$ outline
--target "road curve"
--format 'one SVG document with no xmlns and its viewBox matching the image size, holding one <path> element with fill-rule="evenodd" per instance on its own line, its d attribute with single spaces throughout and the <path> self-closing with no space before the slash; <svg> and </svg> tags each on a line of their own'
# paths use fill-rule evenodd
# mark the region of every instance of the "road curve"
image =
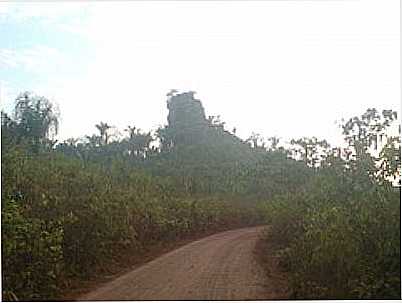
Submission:
<svg viewBox="0 0 402 303">
<path fill-rule="evenodd" d="M 85 295 L 78 299 L 83 301 L 88 300 L 241 300 L 264 299 L 275 299 L 275 294 L 270 288 L 270 282 L 263 270 L 256 261 L 253 252 L 258 237 L 264 227 L 259 226 L 228 231 L 213 235 L 191 243 L 164 255 L 124 275 Z"/>
</svg>

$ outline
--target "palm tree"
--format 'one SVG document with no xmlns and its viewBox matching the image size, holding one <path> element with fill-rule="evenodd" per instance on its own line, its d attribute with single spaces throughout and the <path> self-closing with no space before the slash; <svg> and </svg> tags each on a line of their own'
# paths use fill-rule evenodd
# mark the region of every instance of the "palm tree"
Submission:
<svg viewBox="0 0 402 303">
<path fill-rule="evenodd" d="M 129 146 L 130 155 L 132 156 L 137 155 L 141 155 L 146 158 L 146 152 L 148 151 L 150 143 L 152 142 L 153 138 L 150 132 L 146 133 L 142 133 L 140 129 L 137 129 L 134 125 L 133 127 L 129 126 L 126 130 L 129 134 L 128 142 Z"/>
<path fill-rule="evenodd" d="M 110 136 L 108 132 L 108 130 L 112 128 L 113 127 L 107 124 L 108 123 L 101 122 L 100 123 L 95 125 L 95 126 L 99 131 L 100 132 L 101 142 L 105 145 L 107 145 L 109 140 Z"/>
<path fill-rule="evenodd" d="M 127 131 L 129 133 L 129 137 L 127 141 L 129 147 L 128 147 L 130 155 L 133 156 L 135 155 L 135 138 L 136 132 L 135 134 L 136 127 L 134 126 L 129 126 L 124 130 Z"/>
</svg>

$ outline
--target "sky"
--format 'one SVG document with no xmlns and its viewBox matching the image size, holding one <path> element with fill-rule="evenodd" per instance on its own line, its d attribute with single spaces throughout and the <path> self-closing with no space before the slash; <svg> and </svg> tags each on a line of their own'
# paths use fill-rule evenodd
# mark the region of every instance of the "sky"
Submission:
<svg viewBox="0 0 402 303">
<path fill-rule="evenodd" d="M 23 91 L 32 91 L 47 98 L 58 105 L 61 113 L 59 140 L 94 134 L 96 130 L 94 125 L 102 121 L 117 127 L 121 132 L 130 124 L 145 130 L 151 130 L 167 123 L 166 95 L 171 89 L 196 91 L 208 115 L 220 115 L 230 131 L 235 126 L 238 135 L 245 140 L 253 131 L 265 137 L 280 136 L 284 142 L 304 136 L 315 136 L 336 145 L 341 142 L 341 132 L 336 122 L 362 113 L 368 108 L 401 110 L 400 67 L 400 11 L 399 0 L 377 1 L 371 0 L 279 1 L 142 1 L 40 2 L 22 3 L 0 2 L 0 100 L 2 109 L 11 113 L 16 96 Z"/>
</svg>

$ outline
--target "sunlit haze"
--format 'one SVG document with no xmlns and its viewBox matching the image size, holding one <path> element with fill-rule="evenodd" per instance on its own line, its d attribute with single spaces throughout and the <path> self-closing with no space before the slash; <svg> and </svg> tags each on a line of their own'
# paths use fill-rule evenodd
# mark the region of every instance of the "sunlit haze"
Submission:
<svg viewBox="0 0 402 303">
<path fill-rule="evenodd" d="M 368 108 L 400 110 L 400 14 L 399 1 L 275 1 L 171 2 L 165 1 L 39 3 L 0 3 L 0 61 L 1 107 L 8 112 L 12 112 L 13 102 L 19 93 L 27 90 L 46 97 L 58 104 L 61 114 L 60 140 L 96 133 L 94 125 L 102 120 L 122 130 L 131 124 L 149 131 L 167 123 L 166 95 L 170 89 L 197 91 L 196 97 L 202 101 L 207 115 L 220 115 L 229 130 L 236 126 L 239 137 L 246 138 L 254 131 L 266 137 L 275 135 L 287 140 L 303 136 L 314 136 L 335 143 L 340 142 L 340 130 L 334 121 L 361 114 Z"/>
</svg>

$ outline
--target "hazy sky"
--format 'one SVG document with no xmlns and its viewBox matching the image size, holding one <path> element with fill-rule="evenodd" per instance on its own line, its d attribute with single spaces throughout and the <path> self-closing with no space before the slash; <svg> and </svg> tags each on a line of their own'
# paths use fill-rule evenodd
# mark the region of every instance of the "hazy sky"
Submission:
<svg viewBox="0 0 402 303">
<path fill-rule="evenodd" d="M 236 126 L 240 136 L 245 139 L 253 131 L 266 136 L 279 136 L 287 139 L 313 135 L 337 143 L 340 132 L 334 121 L 362 113 L 369 107 L 400 110 L 400 9 L 398 0 L 378 1 L 300 1 L 224 1 L 220 2 L 200 1 L 176 2 L 158 1 L 39 3 L 0 3 L 0 61 L 1 107 L 9 112 L 18 93 L 27 90 L 46 96 L 59 105 L 62 119 L 59 139 L 95 134 L 95 122 L 104 121 L 122 130 L 129 124 L 147 130 L 166 123 L 166 94 L 171 88 L 196 91 L 206 110 L 207 115 L 220 115 L 230 129 Z"/>
</svg>

